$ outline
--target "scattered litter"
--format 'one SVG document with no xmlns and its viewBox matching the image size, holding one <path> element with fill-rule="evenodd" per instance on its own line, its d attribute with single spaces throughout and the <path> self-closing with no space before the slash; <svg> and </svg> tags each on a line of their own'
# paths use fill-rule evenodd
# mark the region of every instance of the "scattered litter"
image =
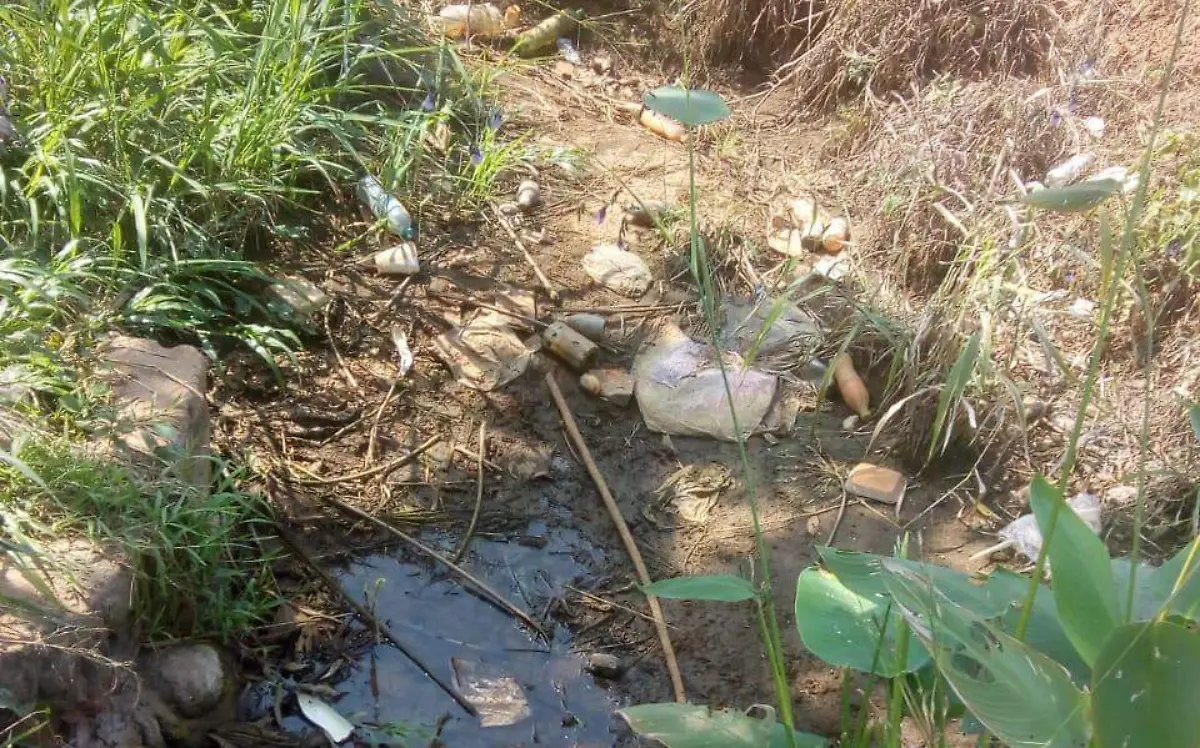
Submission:
<svg viewBox="0 0 1200 748">
<path fill-rule="evenodd" d="M 857 427 L 861 417 L 857 415 L 851 415 L 844 419 L 841 425 L 843 430 L 847 432 L 854 432 Z"/>
<path fill-rule="evenodd" d="M 331 706 L 323 701 L 309 694 L 297 693 L 297 700 L 301 711 L 305 718 L 322 729 L 330 741 L 336 744 L 340 744 L 349 738 L 355 727 Z"/>
<path fill-rule="evenodd" d="M 541 203 L 541 190 L 539 185 L 536 181 L 530 180 L 524 180 L 519 184 L 516 194 L 516 202 L 520 210 L 528 212 Z"/>
<path fill-rule="evenodd" d="M 582 265 L 585 272 L 596 282 L 607 287 L 617 293 L 630 298 L 638 298 L 648 290 L 652 281 L 652 275 L 644 260 L 636 254 L 625 250 L 613 244 L 603 243 L 593 248 L 583 259 Z"/>
<path fill-rule="evenodd" d="M 502 35 L 506 30 L 514 28 L 520 24 L 520 12 L 517 6 L 509 6 L 503 14 L 495 5 L 490 3 L 456 4 L 443 8 L 435 19 L 435 25 L 439 27 L 443 35 L 457 40 L 469 36 L 481 38 L 496 37 Z"/>
<path fill-rule="evenodd" d="M 775 299 L 764 297 L 757 300 L 738 298 L 726 299 L 721 306 L 722 325 L 719 337 L 723 346 L 735 351 L 745 358 L 752 358 L 754 364 L 766 369 L 784 368 L 781 362 L 774 360 L 782 357 L 805 362 L 824 339 L 824 332 L 817 318 L 785 298 Z"/>
<path fill-rule="evenodd" d="M 523 689 L 517 681 L 510 676 L 489 673 L 483 665 L 452 657 L 451 662 L 455 686 L 478 711 L 482 727 L 499 727 L 515 725 L 532 715 Z"/>
<path fill-rule="evenodd" d="M 562 318 L 563 322 L 591 340 L 598 342 L 603 341 L 607 322 L 603 315 L 582 313 L 569 315 Z"/>
<path fill-rule="evenodd" d="M 598 351 L 597 345 L 561 320 L 552 324 L 543 331 L 542 336 L 544 343 L 549 350 L 577 370 L 586 370 Z"/>
<path fill-rule="evenodd" d="M 1089 153 L 1081 153 L 1072 157 L 1050 169 L 1046 174 L 1045 183 L 1049 188 L 1059 188 L 1069 185 L 1077 180 L 1094 160 L 1094 155 Z"/>
<path fill-rule="evenodd" d="M 565 37 L 561 37 L 556 40 L 557 47 L 561 55 L 570 63 L 577 66 L 584 64 L 581 56 L 570 39 Z"/>
<path fill-rule="evenodd" d="M 1140 182 L 1140 178 L 1138 174 L 1130 174 L 1126 167 L 1117 165 L 1106 168 L 1088 177 L 1086 181 L 1111 180 L 1120 183 L 1122 192 L 1128 194 L 1136 190 Z"/>
<path fill-rule="evenodd" d="M 512 381 L 525 372 L 533 352 L 525 345 L 512 329 L 495 315 L 479 315 L 466 325 L 447 332 L 434 339 L 435 350 L 461 383 L 484 392 L 491 391 Z"/>
<path fill-rule="evenodd" d="M 1027 514 L 1021 516 L 1000 530 L 998 535 L 1004 541 L 972 556 L 972 561 L 1011 547 L 1031 560 L 1038 557 L 1041 551 L 1043 539 L 1034 514 Z M 1097 536 L 1102 528 L 1102 515 L 1101 504 L 1097 496 L 1087 493 L 1082 493 L 1065 502 Z"/>
<path fill-rule="evenodd" d="M 594 653 L 589 656 L 584 669 L 589 673 L 598 677 L 614 680 L 621 677 L 624 671 L 621 661 L 617 656 L 607 653 Z"/>
<path fill-rule="evenodd" d="M 1095 116 L 1091 116 L 1083 119 L 1083 128 L 1094 138 L 1101 138 L 1105 134 L 1106 124 L 1102 118 Z"/>
<path fill-rule="evenodd" d="M 1085 321 L 1091 321 L 1095 318 L 1096 302 L 1083 298 L 1077 298 L 1071 305 L 1068 312 L 1072 317 Z"/>
<path fill-rule="evenodd" d="M 730 472 L 725 466 L 715 462 L 704 465 L 686 465 L 667 477 L 655 492 L 655 504 L 661 506 L 671 506 L 678 517 L 689 524 L 702 525 L 708 522 L 712 510 L 718 502 L 721 495 L 732 483 Z"/>
<path fill-rule="evenodd" d="M 665 219 L 674 211 L 674 206 L 664 201 L 657 200 L 634 201 L 625 206 L 625 221 L 632 225 L 647 228 L 651 228 Z"/>
<path fill-rule="evenodd" d="M 275 299 L 291 308 L 295 317 L 299 319 L 307 319 L 324 309 L 332 302 L 332 298 L 326 294 L 315 284 L 299 276 L 287 276 L 272 283 L 270 287 L 270 293 Z"/>
<path fill-rule="evenodd" d="M 869 406 L 870 402 L 869 393 L 864 382 L 856 371 L 849 355 L 844 353 L 838 355 L 833 361 L 834 379 L 844 402 L 862 418 L 868 417 L 870 413 Z"/>
<path fill-rule="evenodd" d="M 606 400 L 622 407 L 627 406 L 633 397 L 635 389 L 635 378 L 630 374 L 622 370 L 593 370 L 582 375 L 580 379 L 580 386 L 588 393 Z"/>
<path fill-rule="evenodd" d="M 644 344 L 635 357 L 633 369 L 637 402 L 646 425 L 652 432 L 686 436 L 702 436 L 728 441 L 737 440 L 723 377 L 711 347 L 693 340 L 672 323 L 665 323 L 658 338 Z M 747 437 L 760 430 L 776 402 L 778 379 L 774 376 L 746 366 L 738 353 L 728 353 L 726 364 L 729 389 L 736 405 L 741 436 Z"/>
<path fill-rule="evenodd" d="M 801 230 L 808 238 L 819 239 L 825 231 L 825 227 L 829 225 L 830 220 L 818 206 L 815 201 L 808 198 L 794 198 L 788 202 L 788 212 L 793 226 Z"/>
<path fill-rule="evenodd" d="M 393 247 L 379 251 L 374 256 L 374 263 L 378 272 L 387 275 L 414 275 L 420 271 L 420 264 L 416 246 L 411 242 L 404 242 Z"/>
<path fill-rule="evenodd" d="M 498 311 L 492 313 L 501 317 L 497 321 L 518 329 L 533 330 L 534 326 L 531 320 L 537 320 L 537 298 L 535 293 L 531 290 L 503 285 L 493 295 L 492 302 L 499 310 L 506 310 L 520 316 L 506 315 Z"/>
<path fill-rule="evenodd" d="M 905 476 L 901 472 L 867 463 L 859 463 L 851 471 L 844 485 L 846 491 L 854 495 L 887 504 L 898 505 L 903 499 L 907 485 Z"/>
<path fill-rule="evenodd" d="M 821 240 L 823 249 L 832 256 L 838 254 L 849 244 L 850 236 L 849 222 L 844 218 L 833 218 L 822 234 Z"/>
<path fill-rule="evenodd" d="M 414 364 L 414 355 L 409 347 L 406 334 L 402 328 L 396 326 L 391 329 L 391 338 L 397 350 L 397 364 L 399 371 L 401 377 L 405 376 L 412 368 Z"/>
<path fill-rule="evenodd" d="M 411 216 L 403 204 L 386 190 L 379 180 L 370 175 L 366 175 L 360 181 L 358 187 L 358 194 L 360 199 L 371 211 L 378 220 L 386 220 L 389 230 L 405 239 L 412 239 L 415 235 Z"/>
<path fill-rule="evenodd" d="M 512 216 L 521 212 L 520 206 L 514 202 L 503 202 L 496 206 L 498 211 L 502 214 L 508 216 Z"/>
<path fill-rule="evenodd" d="M 578 25 L 578 21 L 582 14 L 575 10 L 574 12 L 561 12 L 544 20 L 532 28 L 527 30 L 519 35 L 513 47 L 513 51 L 523 56 L 530 57 L 538 55 L 557 43 L 559 39 L 573 35 Z"/>
<path fill-rule="evenodd" d="M 643 108 L 639 115 L 639 121 L 646 128 L 665 139 L 676 142 L 682 142 L 686 137 L 687 132 L 685 127 L 680 123 L 664 115 L 659 114 L 649 109 Z"/>
<path fill-rule="evenodd" d="M 828 255 L 820 258 L 813 266 L 812 272 L 835 282 L 839 281 L 848 276 L 851 271 L 851 264 L 848 258 L 844 255 Z"/>
</svg>

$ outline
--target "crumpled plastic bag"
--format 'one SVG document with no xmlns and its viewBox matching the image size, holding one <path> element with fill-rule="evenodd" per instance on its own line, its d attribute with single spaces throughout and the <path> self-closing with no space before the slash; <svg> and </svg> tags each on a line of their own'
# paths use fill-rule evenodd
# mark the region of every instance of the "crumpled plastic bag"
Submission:
<svg viewBox="0 0 1200 748">
<path fill-rule="evenodd" d="M 582 260 L 582 267 L 592 280 L 621 295 L 631 298 L 637 298 L 645 294 L 651 285 L 653 279 L 650 269 L 642 258 L 636 254 L 623 249 L 613 244 L 603 243 L 593 248 Z"/>
<path fill-rule="evenodd" d="M 491 391 L 508 383 L 521 376 L 526 370 L 533 353 L 507 324 L 503 316 L 494 313 L 476 316 L 469 323 L 434 338 L 435 350 L 461 383 L 484 392 Z"/>
<path fill-rule="evenodd" d="M 478 711 L 481 726 L 485 728 L 515 725 L 531 716 L 531 711 L 523 688 L 513 677 L 502 674 L 482 664 L 451 657 L 453 681 L 456 688 Z"/>
<path fill-rule="evenodd" d="M 643 419 L 651 431 L 673 435 L 707 437 L 728 441 L 737 440 L 723 377 L 711 347 L 690 338 L 675 325 L 668 322 L 657 339 L 644 345 L 634 359 L 635 393 Z M 791 413 L 792 424 L 786 424 L 786 418 L 768 417 L 783 399 L 776 397 L 779 384 L 777 377 L 752 368 L 746 368 L 739 354 L 727 352 L 725 363 L 742 438 L 762 431 L 766 420 L 772 430 L 787 430 L 794 424 L 795 412 Z"/>
<path fill-rule="evenodd" d="M 1011 544 L 1015 549 L 1030 559 L 1036 559 L 1040 554 L 1043 542 L 1043 537 L 1034 515 L 1029 514 L 1021 516 L 1000 530 L 998 536 Z M 1082 493 L 1066 501 L 1068 506 L 1079 516 L 1090 529 L 1098 535 L 1102 528 L 1102 514 L 1100 499 L 1093 494 Z"/>
</svg>

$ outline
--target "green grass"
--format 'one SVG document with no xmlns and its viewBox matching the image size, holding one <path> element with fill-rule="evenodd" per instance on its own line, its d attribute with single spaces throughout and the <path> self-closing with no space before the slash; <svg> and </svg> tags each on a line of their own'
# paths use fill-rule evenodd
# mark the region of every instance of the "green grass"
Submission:
<svg viewBox="0 0 1200 748">
<path fill-rule="evenodd" d="M 271 535 L 270 511 L 261 498 L 236 488 L 240 477 L 226 462 L 215 460 L 216 479 L 210 492 L 174 479 L 166 474 L 142 475 L 107 458 L 84 456 L 66 440 L 45 436 L 23 446 L 15 456 L 22 466 L 0 465 L 0 513 L 10 534 L 15 530 L 34 551 L 55 538 L 85 536 L 100 547 L 112 547 L 130 563 L 134 576 L 134 615 L 149 638 L 180 636 L 206 636 L 229 637 L 264 618 L 276 602 L 270 562 L 259 541 Z"/>
</svg>

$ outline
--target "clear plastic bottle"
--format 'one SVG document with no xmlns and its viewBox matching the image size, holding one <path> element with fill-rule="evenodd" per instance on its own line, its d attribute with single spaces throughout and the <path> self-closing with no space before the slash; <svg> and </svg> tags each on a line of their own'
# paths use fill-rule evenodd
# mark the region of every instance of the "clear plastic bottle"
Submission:
<svg viewBox="0 0 1200 748">
<path fill-rule="evenodd" d="M 463 38 L 469 35 L 482 38 L 501 36 L 507 29 L 515 27 L 519 22 L 519 9 L 515 6 L 511 6 L 503 13 L 495 5 L 489 3 L 453 4 L 442 9 L 435 20 L 444 35 L 451 38 Z"/>
<path fill-rule="evenodd" d="M 375 177 L 368 175 L 359 181 L 358 190 L 359 198 L 372 212 L 379 219 L 386 219 L 390 230 L 397 235 L 406 239 L 412 239 L 415 234 L 411 215 L 399 200 L 387 192 L 383 185 Z"/>
</svg>

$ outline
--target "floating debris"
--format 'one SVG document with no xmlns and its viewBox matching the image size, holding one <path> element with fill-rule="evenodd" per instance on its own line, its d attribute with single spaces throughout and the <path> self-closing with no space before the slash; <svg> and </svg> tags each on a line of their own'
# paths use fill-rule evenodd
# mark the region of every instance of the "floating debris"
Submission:
<svg viewBox="0 0 1200 748">
<path fill-rule="evenodd" d="M 485 665 L 451 657 L 454 685 L 478 711 L 481 727 L 501 727 L 515 725 L 531 716 L 531 712 L 526 695 L 520 684 L 510 676 L 489 672 Z"/>
</svg>

